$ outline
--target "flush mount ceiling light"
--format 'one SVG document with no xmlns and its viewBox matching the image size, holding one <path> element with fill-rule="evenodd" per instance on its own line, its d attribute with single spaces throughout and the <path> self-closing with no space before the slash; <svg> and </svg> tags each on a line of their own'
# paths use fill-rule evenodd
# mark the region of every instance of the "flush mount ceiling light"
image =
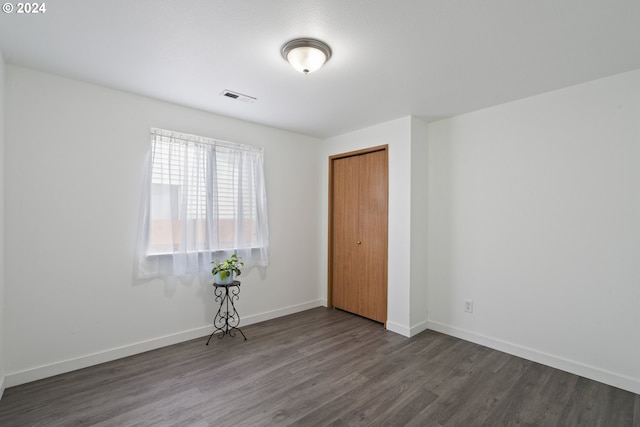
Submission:
<svg viewBox="0 0 640 427">
<path fill-rule="evenodd" d="M 289 41 L 282 47 L 281 52 L 282 56 L 297 70 L 305 74 L 316 71 L 324 65 L 330 58 L 332 53 L 330 47 L 325 43 L 316 39 L 304 38 L 300 38 Z"/>
</svg>

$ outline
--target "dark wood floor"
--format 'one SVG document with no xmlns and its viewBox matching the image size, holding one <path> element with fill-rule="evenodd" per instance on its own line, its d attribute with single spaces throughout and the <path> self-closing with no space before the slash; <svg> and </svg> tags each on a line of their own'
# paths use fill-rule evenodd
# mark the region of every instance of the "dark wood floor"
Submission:
<svg viewBox="0 0 640 427">
<path fill-rule="evenodd" d="M 206 337 L 89 368 L 7 389 L 0 403 L 0 426 L 269 426 L 274 425 L 327 426 L 365 425 L 370 426 L 640 426 L 640 396 L 429 330 L 410 339 L 384 330 L 381 325 L 340 311 L 319 308 L 242 328 L 249 340 L 244 342 L 241 336 L 214 339 L 205 347 Z"/>
</svg>

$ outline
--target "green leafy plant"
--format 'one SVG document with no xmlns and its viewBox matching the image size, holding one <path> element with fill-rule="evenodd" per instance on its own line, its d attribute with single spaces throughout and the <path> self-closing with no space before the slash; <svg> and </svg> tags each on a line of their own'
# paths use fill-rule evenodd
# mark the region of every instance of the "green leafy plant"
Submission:
<svg viewBox="0 0 640 427">
<path fill-rule="evenodd" d="M 234 253 L 227 259 L 221 262 L 217 260 L 213 261 L 214 267 L 211 272 L 214 276 L 219 273 L 220 279 L 224 280 L 230 277 L 233 272 L 237 276 L 241 276 L 241 268 L 244 267 L 244 263 L 238 259 L 237 254 Z"/>
</svg>

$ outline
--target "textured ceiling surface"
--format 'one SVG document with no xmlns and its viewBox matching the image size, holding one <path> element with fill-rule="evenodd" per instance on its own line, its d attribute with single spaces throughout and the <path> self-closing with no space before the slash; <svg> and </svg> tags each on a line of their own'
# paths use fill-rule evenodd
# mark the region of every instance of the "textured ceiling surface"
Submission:
<svg viewBox="0 0 640 427">
<path fill-rule="evenodd" d="M 346 0 L 102 0 L 59 0 L 46 3 L 46 13 L 36 14 L 1 13 L 0 18 L 0 47 L 6 62 L 312 136 L 329 137 L 408 115 L 434 120 L 483 108 L 630 70 L 640 68 L 640 0 Z M 331 45 L 333 56 L 321 70 L 306 76 L 293 70 L 280 55 L 280 47 L 289 40 L 300 37 L 315 37 Z M 234 101 L 219 94 L 226 89 L 255 97 L 257 101 L 251 104 Z"/>
</svg>

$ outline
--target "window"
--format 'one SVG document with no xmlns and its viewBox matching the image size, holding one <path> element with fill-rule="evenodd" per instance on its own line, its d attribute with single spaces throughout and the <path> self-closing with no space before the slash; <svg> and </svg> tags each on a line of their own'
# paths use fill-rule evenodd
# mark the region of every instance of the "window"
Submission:
<svg viewBox="0 0 640 427">
<path fill-rule="evenodd" d="M 236 252 L 248 268 L 267 265 L 268 230 L 263 165 L 263 150 L 255 147 L 219 141 L 207 138 L 158 129 L 151 129 L 151 151 L 146 178 L 139 246 L 139 261 L 138 276 L 180 275 L 210 272 L 212 260 L 225 258 L 232 253 Z"/>
</svg>

